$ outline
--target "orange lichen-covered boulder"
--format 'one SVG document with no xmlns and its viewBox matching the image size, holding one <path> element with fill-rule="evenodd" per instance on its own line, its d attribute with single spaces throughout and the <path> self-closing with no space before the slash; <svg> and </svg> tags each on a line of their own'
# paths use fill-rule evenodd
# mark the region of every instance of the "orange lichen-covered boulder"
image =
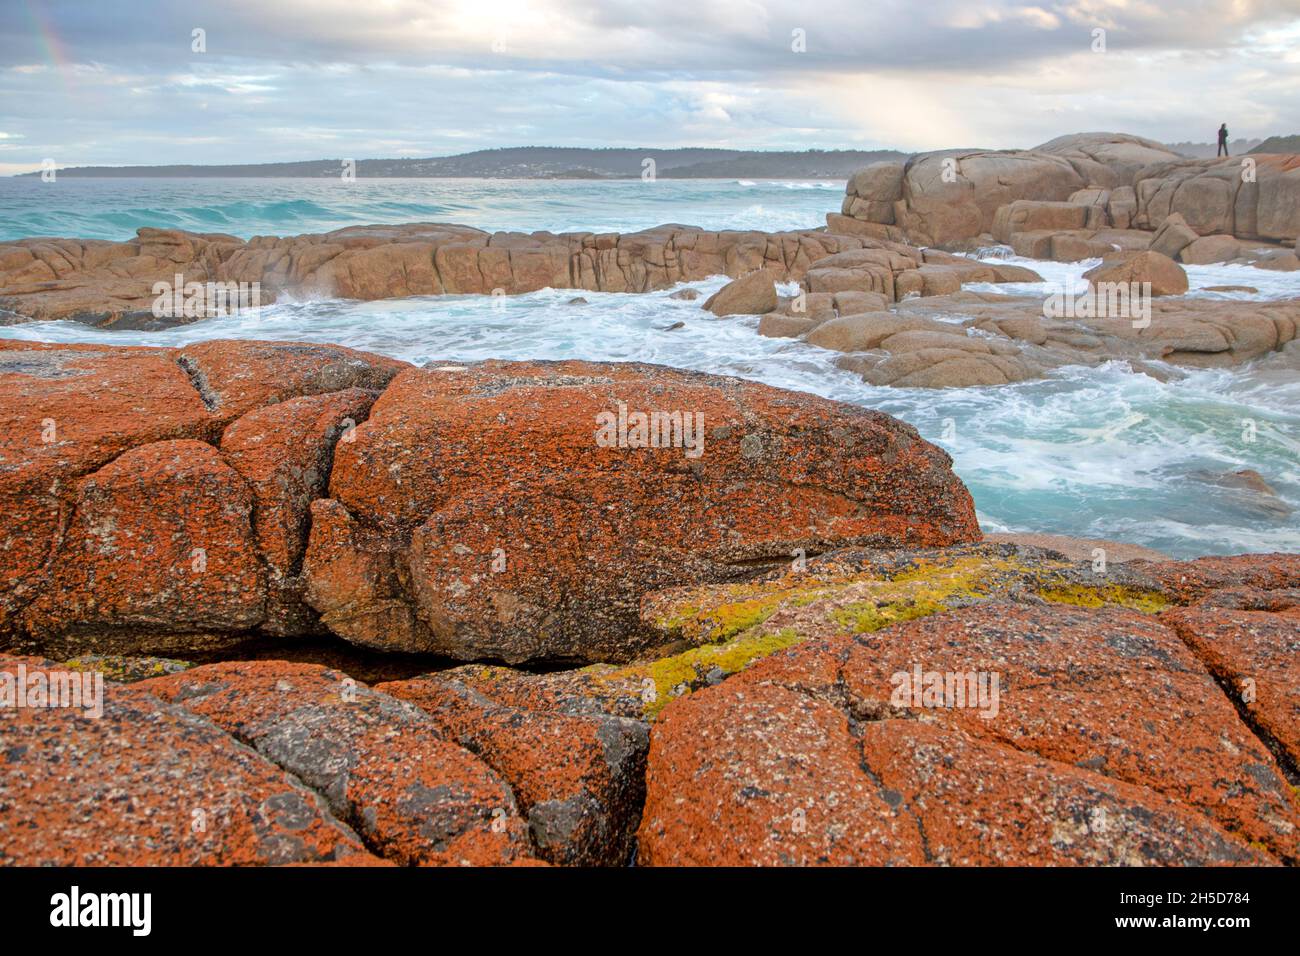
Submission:
<svg viewBox="0 0 1300 956">
<path fill-rule="evenodd" d="M 1300 859 L 1300 804 L 1273 757 L 1240 718 L 1213 678 L 1172 631 L 1151 618 L 1126 610 L 991 602 L 861 634 L 824 637 L 773 655 L 719 685 L 671 703 L 652 730 L 640 848 L 645 862 L 937 862 L 975 864 L 1263 862 Z M 858 843 L 872 828 L 898 831 L 872 858 Z"/>
<path fill-rule="evenodd" d="M 17 614 L 43 582 L 42 569 L 56 543 L 61 521 L 75 492 L 77 480 L 135 446 L 169 439 L 209 437 L 213 430 L 208 411 L 169 350 L 41 344 L 0 340 L 0 498 L 5 502 L 0 512 L 0 634 L 15 627 Z"/>
<path fill-rule="evenodd" d="M 429 714 L 442 733 L 479 756 L 511 785 L 524 813 L 539 853 L 551 863 L 585 865 L 626 865 L 631 854 L 644 790 L 644 764 L 649 728 L 639 720 L 603 714 L 526 709 L 492 697 L 493 682 L 477 681 L 471 684 L 441 673 L 377 685 L 376 689 L 413 703 Z"/>
<path fill-rule="evenodd" d="M 265 574 L 254 543 L 251 517 L 253 501 L 247 482 L 204 441 L 160 441 L 128 451 L 78 483 L 67 525 L 52 559 L 47 586 L 25 612 L 26 626 L 48 652 L 108 649 L 146 653 L 221 646 L 235 642 L 264 619 L 266 599 Z"/>
<path fill-rule="evenodd" d="M 863 765 L 891 798 L 912 811 L 925 835 L 926 862 L 939 865 L 1068 865 L 1109 866 L 1274 864 L 1269 854 L 1217 828 L 1202 815 L 1166 795 L 1096 773 L 1091 769 L 1056 761 L 924 721 L 889 719 L 866 724 L 862 734 Z"/>
<path fill-rule="evenodd" d="M 62 570 L 64 531 L 83 480 L 125 454 L 154 443 L 179 440 L 216 443 L 224 426 L 245 413 L 297 397 L 358 388 L 373 397 L 406 363 L 335 346 L 215 340 L 181 350 L 97 345 L 58 345 L 0 340 L 0 496 L 7 504 L 0 514 L 0 638 L 26 637 L 23 610 Z M 153 564 L 172 560 L 179 538 L 161 551 L 137 551 L 145 579 L 170 572 Z M 136 501 L 134 520 L 146 518 L 148 501 Z M 207 580 L 208 586 L 238 586 L 247 582 Z M 248 615 L 239 614 L 230 626 L 246 629 Z M 313 444 L 310 426 L 296 440 Z M 282 434 L 294 425 L 285 421 L 281 434 L 291 444 L 295 437 Z M 320 486 L 327 480 L 329 462 L 325 461 Z M 230 544 L 242 547 L 242 535 L 235 534 Z M 211 503 L 202 506 L 209 512 L 219 510 Z M 107 525 L 99 532 L 114 537 Z"/>
<path fill-rule="evenodd" d="M 898 714 L 893 677 L 920 667 L 925 672 L 998 675 L 999 691 L 995 704 L 940 709 L 939 717 L 975 736 L 1009 744 L 1045 757 L 1158 791 L 1204 813 L 1222 827 L 1289 859 L 1300 859 L 1300 804 L 1274 759 L 1244 723 L 1209 672 L 1175 634 L 1150 616 L 1118 608 L 1035 607 L 999 602 L 860 636 L 847 654 L 841 675 L 851 708 L 862 714 Z M 908 715 L 936 713 L 932 709 L 908 707 L 900 711 Z"/>
<path fill-rule="evenodd" d="M 356 425 L 363 420 L 378 393 L 350 387 L 343 391 L 297 397 L 250 411 L 227 427 L 222 437 L 220 450 L 225 461 L 247 481 L 254 499 L 253 528 L 257 549 L 268 570 L 268 610 L 260 628 L 268 633 L 289 635 L 307 633 L 315 629 L 314 614 L 301 600 L 300 570 L 309 528 L 311 502 L 326 493 L 336 442 L 351 440 Z"/>
<path fill-rule="evenodd" d="M 216 418 L 226 423 L 253 409 L 300 396 L 315 395 L 355 388 L 380 391 L 401 369 L 410 368 L 409 363 L 340 346 L 290 342 L 269 342 L 230 340 L 210 340 L 186 347 L 178 352 L 177 361 L 188 374 L 204 402 Z"/>
<path fill-rule="evenodd" d="M 82 708 L 31 706 L 0 709 L 0 865 L 248 865 L 343 861 L 354 864 L 373 861 L 353 832 L 331 815 L 319 797 L 274 764 L 232 739 L 207 721 L 136 688 L 104 682 L 102 716 L 91 717 Z M 0 656 L 0 678 L 31 684 L 38 673 L 47 682 L 63 677 L 91 676 L 61 671 L 39 660 Z"/>
<path fill-rule="evenodd" d="M 442 653 L 463 659 L 611 659 L 631 656 L 647 641 L 636 610 L 643 592 L 682 583 L 732 580 L 838 544 L 937 546 L 979 539 L 971 496 L 952 472 L 950 458 L 905 424 L 878 412 L 743 381 L 646 365 L 569 362 L 487 362 L 471 366 L 439 366 L 403 372 L 388 387 L 351 443 L 338 446 L 329 499 L 316 501 L 305 567 L 308 600 L 331 630 L 354 643 L 382 648 Z"/>
<path fill-rule="evenodd" d="M 532 856 L 526 829 L 509 786 L 475 755 L 443 737 L 434 721 L 420 709 L 321 666 L 273 661 L 215 663 L 135 685 L 207 718 L 317 791 L 337 817 L 349 821 L 374 852 L 403 865 L 501 865 Z"/>
<path fill-rule="evenodd" d="M 913 816 L 861 770 L 861 748 L 851 732 L 847 714 L 833 702 L 773 684 L 757 688 L 739 688 L 732 679 L 671 704 L 652 731 L 647 776 L 647 799 L 638 838 L 638 863 L 645 865 L 874 865 L 923 863 L 922 839 Z"/>
</svg>

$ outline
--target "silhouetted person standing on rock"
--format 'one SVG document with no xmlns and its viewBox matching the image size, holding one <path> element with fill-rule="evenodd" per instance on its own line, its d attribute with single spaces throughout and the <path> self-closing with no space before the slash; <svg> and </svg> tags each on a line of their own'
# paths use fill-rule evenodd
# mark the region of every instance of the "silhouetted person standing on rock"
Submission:
<svg viewBox="0 0 1300 956">
<path fill-rule="evenodd" d="M 1228 147 L 1228 130 L 1225 123 L 1218 129 L 1218 150 L 1215 155 L 1229 156 Z"/>
</svg>

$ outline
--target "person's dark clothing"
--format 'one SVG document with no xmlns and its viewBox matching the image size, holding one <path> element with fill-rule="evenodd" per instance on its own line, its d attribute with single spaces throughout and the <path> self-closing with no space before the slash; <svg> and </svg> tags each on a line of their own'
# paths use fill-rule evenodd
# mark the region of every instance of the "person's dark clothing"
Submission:
<svg viewBox="0 0 1300 956">
<path fill-rule="evenodd" d="M 1215 155 L 1229 156 L 1227 141 L 1229 133 L 1225 125 L 1220 128 L 1218 132 L 1218 150 Z"/>
</svg>

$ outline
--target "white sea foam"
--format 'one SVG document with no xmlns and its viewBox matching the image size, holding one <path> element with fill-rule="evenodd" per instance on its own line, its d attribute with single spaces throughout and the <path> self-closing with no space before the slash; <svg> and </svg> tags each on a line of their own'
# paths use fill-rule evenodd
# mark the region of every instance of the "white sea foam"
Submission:
<svg viewBox="0 0 1300 956">
<path fill-rule="evenodd" d="M 1189 282 L 1189 295 L 1215 299 L 1253 301 L 1293 297 L 1300 297 L 1300 274 L 1266 270 L 1247 265 L 1216 264 L 1184 266 Z M 1012 255 L 1004 258 L 985 257 L 979 260 L 996 264 L 1018 264 L 1032 269 L 1044 278 L 1042 283 L 969 284 L 964 287 L 975 291 L 1022 295 L 1046 295 L 1062 290 L 1077 293 L 1086 289 L 1088 283 L 1082 278 L 1085 272 L 1100 264 L 1100 258 L 1069 263 L 1034 260 Z M 1257 292 L 1210 292 L 1206 287 L 1235 286 L 1253 287 Z"/>
</svg>

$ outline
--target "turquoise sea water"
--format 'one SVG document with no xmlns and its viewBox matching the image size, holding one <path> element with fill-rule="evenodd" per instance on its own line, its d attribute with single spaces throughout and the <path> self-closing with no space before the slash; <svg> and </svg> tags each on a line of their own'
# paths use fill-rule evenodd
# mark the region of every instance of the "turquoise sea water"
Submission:
<svg viewBox="0 0 1300 956">
<path fill-rule="evenodd" d="M 1033 530 L 1131 541 L 1183 556 L 1265 550 L 1300 550 L 1300 375 L 1276 358 L 1233 371 L 1194 371 L 1163 383 L 1119 365 L 1064 369 L 1043 380 L 993 388 L 938 390 L 874 388 L 834 366 L 835 354 L 799 342 L 759 337 L 756 318 L 715 319 L 694 303 L 669 299 L 670 290 L 644 295 L 581 293 L 587 305 L 570 305 L 571 289 L 504 298 L 448 296 L 360 303 L 335 300 L 283 302 L 250 314 L 206 321 L 160 333 L 106 332 L 67 322 L 0 327 L 0 335 L 33 340 L 177 345 L 219 336 L 335 342 L 423 363 L 502 357 L 647 361 L 750 378 L 877 408 L 905 419 L 952 454 L 957 472 L 971 489 L 985 530 Z M 368 222 L 445 221 L 493 229 L 626 231 L 670 221 L 712 227 L 777 229 L 817 226 L 838 207 L 843 185 L 725 181 L 589 182 L 386 180 L 350 184 L 313 180 L 70 180 L 55 182 L 0 180 L 0 238 L 39 234 L 124 239 L 142 224 L 239 234 L 292 234 Z M 1189 268 L 1194 293 L 1209 285 L 1252 284 L 1263 299 L 1300 295 L 1300 274 L 1269 273 L 1247 267 Z M 1257 469 L 1296 511 L 1283 518 L 1261 513 L 1248 498 L 1200 479 L 1203 471 Z M 1027 263 L 1055 282 L 1076 282 L 1088 264 Z M 691 284 L 706 293 L 723 285 L 720 277 Z M 985 288 L 1040 293 L 1046 286 Z"/>
<path fill-rule="evenodd" d="M 428 179 L 359 179 L 350 183 L 337 179 L 58 179 L 50 183 L 30 178 L 0 178 L 0 241 L 33 236 L 60 236 L 122 240 L 131 238 L 140 225 L 241 236 L 317 233 L 355 224 L 422 222 L 459 223 L 489 230 L 536 231 L 632 231 L 674 221 L 705 228 L 778 230 L 824 226 L 826 212 L 838 210 L 845 183 L 716 180 L 600 181 Z"/>
</svg>

